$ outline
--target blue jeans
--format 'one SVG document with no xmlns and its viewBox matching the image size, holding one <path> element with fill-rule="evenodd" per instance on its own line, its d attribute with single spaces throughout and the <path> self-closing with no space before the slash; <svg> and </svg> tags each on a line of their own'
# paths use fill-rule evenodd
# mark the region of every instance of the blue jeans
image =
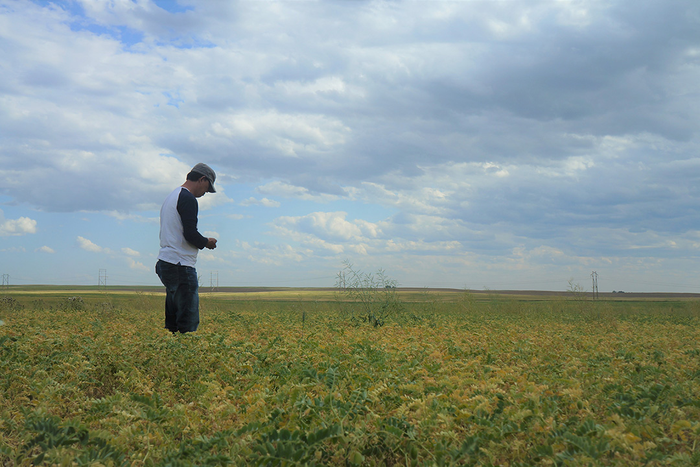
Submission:
<svg viewBox="0 0 700 467">
<path fill-rule="evenodd" d="M 160 260 L 156 263 L 156 272 L 166 289 L 165 314 L 165 328 L 174 333 L 178 332 L 183 333 L 196 331 L 199 323 L 199 306 L 198 281 L 195 268 L 191 267 L 173 264 Z"/>
</svg>

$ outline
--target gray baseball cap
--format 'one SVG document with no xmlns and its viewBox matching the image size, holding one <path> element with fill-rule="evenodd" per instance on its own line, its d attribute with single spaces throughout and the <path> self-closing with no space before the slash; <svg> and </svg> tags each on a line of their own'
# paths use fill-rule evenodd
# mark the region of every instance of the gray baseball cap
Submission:
<svg viewBox="0 0 700 467">
<path fill-rule="evenodd" d="M 216 177 L 215 172 L 207 165 L 203 163 L 197 163 L 190 171 L 195 172 L 201 174 L 207 178 L 210 183 L 210 189 L 207 191 L 210 192 L 215 193 L 214 184 Z"/>
</svg>

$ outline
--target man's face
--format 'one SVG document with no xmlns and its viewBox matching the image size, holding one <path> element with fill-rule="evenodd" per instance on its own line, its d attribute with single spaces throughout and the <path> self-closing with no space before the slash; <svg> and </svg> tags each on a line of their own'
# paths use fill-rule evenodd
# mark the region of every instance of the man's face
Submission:
<svg viewBox="0 0 700 467">
<path fill-rule="evenodd" d="M 202 178 L 198 180 L 193 195 L 198 198 L 201 197 L 209 191 L 210 187 L 210 183 L 206 177 L 202 177 Z"/>
</svg>

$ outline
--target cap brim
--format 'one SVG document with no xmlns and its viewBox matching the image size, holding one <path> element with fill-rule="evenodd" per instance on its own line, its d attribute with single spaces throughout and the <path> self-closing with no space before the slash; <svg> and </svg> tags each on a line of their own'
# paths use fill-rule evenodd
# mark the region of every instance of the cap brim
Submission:
<svg viewBox="0 0 700 467">
<path fill-rule="evenodd" d="M 208 191 L 207 189 L 207 192 L 214 193 L 216 193 L 213 182 L 209 179 L 207 178 L 210 184 L 210 187 Z"/>
</svg>

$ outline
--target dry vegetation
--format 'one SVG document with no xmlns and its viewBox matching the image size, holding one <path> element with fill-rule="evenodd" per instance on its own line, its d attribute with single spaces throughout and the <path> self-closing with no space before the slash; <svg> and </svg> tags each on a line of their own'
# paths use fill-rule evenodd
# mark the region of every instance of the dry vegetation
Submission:
<svg viewBox="0 0 700 467">
<path fill-rule="evenodd" d="M 402 298 L 402 308 L 377 327 L 355 318 L 355 303 L 315 300 L 311 291 L 286 301 L 232 299 L 225 295 L 203 295 L 201 328 L 196 334 L 172 336 L 162 328 L 162 296 L 139 293 L 71 295 L 66 291 L 49 295 L 12 293 L 0 299 L 0 422 L 0 464 L 67 465 L 700 465 L 700 305 L 697 301 L 657 302 L 565 300 L 527 301 L 464 293 L 444 297 L 424 290 Z"/>
</svg>

